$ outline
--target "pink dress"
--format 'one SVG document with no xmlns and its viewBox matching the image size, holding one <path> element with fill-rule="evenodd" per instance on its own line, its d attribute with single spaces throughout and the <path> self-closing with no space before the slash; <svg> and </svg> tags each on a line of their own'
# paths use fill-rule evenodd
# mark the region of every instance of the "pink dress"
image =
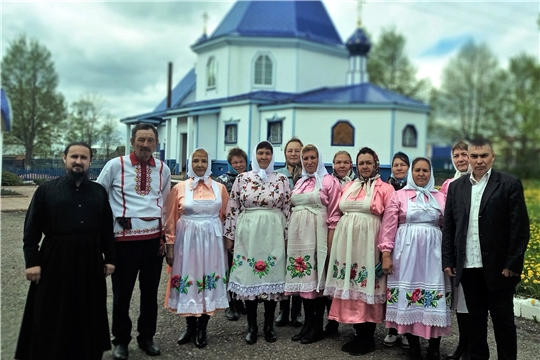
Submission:
<svg viewBox="0 0 540 360">
<path fill-rule="evenodd" d="M 442 269 L 442 234 L 443 212 L 431 207 L 424 209 L 416 204 L 416 194 L 414 190 L 403 189 L 394 193 L 387 206 L 385 211 L 379 239 L 379 250 L 384 251 L 391 251 L 394 269 L 394 274 L 388 275 L 386 295 L 387 300 L 386 317 L 386 328 L 396 328 L 400 334 L 408 333 L 428 339 L 450 334 L 451 316 L 450 306 L 452 289 L 450 280 L 444 273 Z M 435 191 L 432 193 L 441 209 L 444 209 L 445 197 L 442 193 Z"/>
<path fill-rule="evenodd" d="M 322 296 L 325 283 L 325 264 L 328 251 L 327 246 L 328 229 L 335 229 L 340 216 L 339 203 L 341 187 L 336 178 L 328 174 L 323 177 L 321 190 L 316 184 L 315 178 L 309 178 L 302 183 L 298 182 L 292 193 L 291 201 L 293 205 L 288 227 L 288 240 L 287 253 L 285 295 L 299 295 L 304 298 L 312 299 L 318 296 Z"/>
<path fill-rule="evenodd" d="M 386 281 L 386 276 L 377 277 L 375 273 L 375 266 L 380 260 L 380 253 L 377 247 L 378 234 L 384 209 L 387 202 L 394 190 L 392 186 L 379 179 L 364 187 L 359 179 L 348 183 L 343 188 L 339 207 L 343 214 L 338 223 L 334 235 L 327 273 L 326 285 L 324 294 L 333 298 L 332 304 L 328 318 L 343 323 L 353 324 L 367 322 L 382 323 L 384 319 L 384 312 Z"/>
</svg>

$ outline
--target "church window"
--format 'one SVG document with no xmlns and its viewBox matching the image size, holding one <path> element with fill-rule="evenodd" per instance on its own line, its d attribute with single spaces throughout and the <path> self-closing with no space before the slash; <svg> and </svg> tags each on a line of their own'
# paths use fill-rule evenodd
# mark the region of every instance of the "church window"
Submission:
<svg viewBox="0 0 540 360">
<path fill-rule="evenodd" d="M 237 124 L 229 124 L 225 125 L 225 144 L 236 144 L 237 142 L 237 131 L 238 129 Z"/>
<path fill-rule="evenodd" d="M 407 125 L 404 129 L 402 133 L 402 146 L 407 147 L 416 147 L 417 145 L 417 131 L 414 125 Z"/>
<path fill-rule="evenodd" d="M 349 121 L 345 120 L 338 120 L 331 130 L 331 146 L 354 146 L 354 134 L 355 130 L 353 126 Z"/>
<path fill-rule="evenodd" d="M 264 85 L 269 86 L 273 85 L 273 63 L 269 55 L 264 54 L 258 56 L 255 61 L 254 74 L 254 85 Z"/>
<path fill-rule="evenodd" d="M 267 138 L 270 143 L 275 144 L 281 144 L 282 142 L 282 129 L 283 121 L 281 120 L 277 120 L 279 121 L 269 121 L 268 123 L 267 134 Z"/>
<path fill-rule="evenodd" d="M 215 88 L 216 86 L 216 62 L 214 57 L 213 56 L 208 59 L 207 66 L 207 87 L 208 89 Z"/>
</svg>

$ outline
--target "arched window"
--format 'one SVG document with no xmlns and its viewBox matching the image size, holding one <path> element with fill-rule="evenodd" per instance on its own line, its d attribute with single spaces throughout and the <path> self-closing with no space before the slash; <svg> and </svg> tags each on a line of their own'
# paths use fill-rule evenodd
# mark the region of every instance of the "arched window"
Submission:
<svg viewBox="0 0 540 360">
<path fill-rule="evenodd" d="M 273 85 L 273 63 L 270 56 L 264 54 L 257 57 L 255 61 L 254 68 L 254 85 L 264 85 L 269 86 Z"/>
<path fill-rule="evenodd" d="M 331 146 L 354 146 L 354 128 L 350 122 L 346 120 L 340 120 L 332 127 L 331 132 Z"/>
<path fill-rule="evenodd" d="M 417 145 L 417 131 L 414 125 L 407 125 L 404 129 L 402 133 L 402 146 L 407 147 L 416 147 Z"/>
<path fill-rule="evenodd" d="M 207 66 L 207 70 L 206 74 L 207 80 L 207 88 L 215 88 L 216 86 L 216 62 L 214 57 L 213 56 L 208 59 Z"/>
</svg>

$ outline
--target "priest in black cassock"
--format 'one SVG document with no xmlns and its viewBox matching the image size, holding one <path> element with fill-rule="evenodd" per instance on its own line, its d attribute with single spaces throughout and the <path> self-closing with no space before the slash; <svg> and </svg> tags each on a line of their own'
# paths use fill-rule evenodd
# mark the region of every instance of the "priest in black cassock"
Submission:
<svg viewBox="0 0 540 360">
<path fill-rule="evenodd" d="M 66 147 L 63 157 L 66 170 L 65 176 L 47 182 L 38 187 L 27 212 L 24 226 L 23 247 L 26 266 L 26 278 L 31 281 L 16 351 L 15 359 L 63 360 L 82 359 L 94 360 L 102 359 L 103 352 L 111 348 L 106 303 L 106 277 L 114 272 L 115 265 L 113 218 L 106 191 L 102 186 L 87 179 L 92 156 L 91 147 L 84 143 L 72 143 Z"/>
</svg>

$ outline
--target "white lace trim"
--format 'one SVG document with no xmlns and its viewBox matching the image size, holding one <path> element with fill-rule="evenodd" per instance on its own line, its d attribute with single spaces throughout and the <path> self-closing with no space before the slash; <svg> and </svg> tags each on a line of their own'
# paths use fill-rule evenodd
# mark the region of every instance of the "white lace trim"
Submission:
<svg viewBox="0 0 540 360">
<path fill-rule="evenodd" d="M 316 280 L 308 283 L 286 283 L 285 286 L 285 292 L 294 293 L 310 293 L 314 291 L 317 291 L 317 282 Z M 324 289 L 324 284 L 321 284 L 319 291 L 322 292 Z"/>
<path fill-rule="evenodd" d="M 271 284 L 262 284 L 258 285 L 248 286 L 241 285 L 235 282 L 229 282 L 228 287 L 228 291 L 235 293 L 240 296 L 247 297 L 259 296 L 265 294 L 269 295 L 272 294 L 283 294 L 285 285 L 283 282 L 279 283 Z"/>
<path fill-rule="evenodd" d="M 200 314 L 205 313 L 212 312 L 219 309 L 226 309 L 229 305 L 227 299 L 220 299 L 216 301 L 213 301 L 207 304 L 205 310 L 203 304 L 194 304 L 190 302 L 189 304 L 178 304 L 176 300 L 169 299 L 169 304 L 168 308 L 172 310 L 176 310 L 176 313 L 181 314 Z"/>
<path fill-rule="evenodd" d="M 427 326 L 446 327 L 451 325 L 452 317 L 451 310 L 434 312 L 425 311 L 424 309 L 413 309 L 409 308 L 405 311 L 400 311 L 387 307 L 386 316 L 386 321 L 394 322 L 399 325 L 410 325 L 416 323 L 420 323 Z"/>
<path fill-rule="evenodd" d="M 360 300 L 368 304 L 380 304 L 386 302 L 386 294 L 368 294 L 364 292 L 348 289 L 349 290 L 339 289 L 334 286 L 325 288 L 324 295 L 345 300 Z"/>
</svg>

